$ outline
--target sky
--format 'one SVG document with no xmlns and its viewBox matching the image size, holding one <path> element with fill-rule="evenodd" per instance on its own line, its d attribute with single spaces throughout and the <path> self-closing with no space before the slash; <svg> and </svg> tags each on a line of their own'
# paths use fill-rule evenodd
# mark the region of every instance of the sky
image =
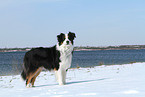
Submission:
<svg viewBox="0 0 145 97">
<path fill-rule="evenodd" d="M 75 32 L 77 37 L 75 40 L 75 46 L 107 46 L 130 45 L 145 45 L 145 0 L 0 0 L 0 48 L 8 48 L 21 47 L 19 48 L 28 47 L 37 47 L 41 46 L 46 47 L 52 46 L 56 44 L 58 39 L 55 37 L 61 33 L 67 33 L 70 31 Z"/>
</svg>

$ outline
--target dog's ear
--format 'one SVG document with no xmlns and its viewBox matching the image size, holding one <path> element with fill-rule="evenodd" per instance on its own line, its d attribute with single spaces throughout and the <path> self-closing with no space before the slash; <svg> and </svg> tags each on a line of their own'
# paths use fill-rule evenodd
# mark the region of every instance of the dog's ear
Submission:
<svg viewBox="0 0 145 97">
<path fill-rule="evenodd" d="M 59 42 L 60 38 L 60 35 L 57 35 L 57 39 Z"/>
<path fill-rule="evenodd" d="M 57 39 L 58 41 L 61 40 L 64 35 L 62 32 L 60 35 L 57 35 Z"/>
<path fill-rule="evenodd" d="M 69 32 L 68 36 L 69 34 L 69 37 L 73 38 L 74 41 L 74 37 L 75 39 L 76 37 L 75 33 L 71 32 Z"/>
<path fill-rule="evenodd" d="M 65 39 L 65 34 L 61 33 L 60 35 L 57 35 L 57 39 L 59 43 L 59 45 L 61 45 Z"/>
</svg>

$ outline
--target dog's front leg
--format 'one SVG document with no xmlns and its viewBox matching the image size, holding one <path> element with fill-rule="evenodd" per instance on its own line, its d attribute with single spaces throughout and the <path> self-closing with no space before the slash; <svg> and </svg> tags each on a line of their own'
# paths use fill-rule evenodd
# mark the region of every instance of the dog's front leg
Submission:
<svg viewBox="0 0 145 97">
<path fill-rule="evenodd" d="M 65 85 L 66 82 L 66 70 L 63 70 L 62 73 L 62 80 Z"/>
<path fill-rule="evenodd" d="M 55 73 L 56 81 L 59 82 L 58 79 L 58 71 L 55 71 Z"/>
<path fill-rule="evenodd" d="M 61 68 L 57 71 L 55 71 L 55 73 L 56 79 L 60 86 L 61 85 L 65 85 L 66 72 L 67 71 Z"/>
</svg>

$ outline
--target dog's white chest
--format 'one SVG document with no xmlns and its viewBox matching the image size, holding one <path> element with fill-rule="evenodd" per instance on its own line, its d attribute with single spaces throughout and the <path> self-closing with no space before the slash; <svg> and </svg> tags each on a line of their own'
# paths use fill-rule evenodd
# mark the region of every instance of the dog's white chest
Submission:
<svg viewBox="0 0 145 97">
<path fill-rule="evenodd" d="M 70 68 L 72 60 L 72 54 L 68 55 L 62 54 L 60 57 L 61 62 L 60 63 L 60 67 L 64 69 L 66 69 Z"/>
<path fill-rule="evenodd" d="M 57 43 L 57 49 L 60 53 L 60 60 L 61 62 L 59 64 L 61 69 L 65 69 L 65 70 L 69 68 L 70 68 L 72 60 L 72 56 L 73 46 L 72 44 L 69 45 L 65 45 L 63 42 L 63 44 L 59 46 Z"/>
</svg>

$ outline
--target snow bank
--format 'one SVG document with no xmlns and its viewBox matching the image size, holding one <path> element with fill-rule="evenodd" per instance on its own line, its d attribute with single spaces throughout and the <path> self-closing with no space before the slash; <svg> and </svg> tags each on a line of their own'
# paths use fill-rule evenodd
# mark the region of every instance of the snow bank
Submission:
<svg viewBox="0 0 145 97">
<path fill-rule="evenodd" d="M 67 74 L 67 84 L 63 86 L 60 86 L 56 83 L 54 73 L 52 72 L 41 72 L 41 73 L 36 80 L 35 85 L 37 87 L 31 88 L 26 88 L 24 82 L 20 80 L 20 76 L 19 75 L 15 76 L 0 76 L 0 97 L 75 97 L 125 97 L 145 97 L 145 75 L 144 77 L 145 71 L 145 63 L 136 63 L 134 64 L 119 65 L 107 66 L 99 66 L 92 68 L 88 68 L 70 69 Z"/>
</svg>

